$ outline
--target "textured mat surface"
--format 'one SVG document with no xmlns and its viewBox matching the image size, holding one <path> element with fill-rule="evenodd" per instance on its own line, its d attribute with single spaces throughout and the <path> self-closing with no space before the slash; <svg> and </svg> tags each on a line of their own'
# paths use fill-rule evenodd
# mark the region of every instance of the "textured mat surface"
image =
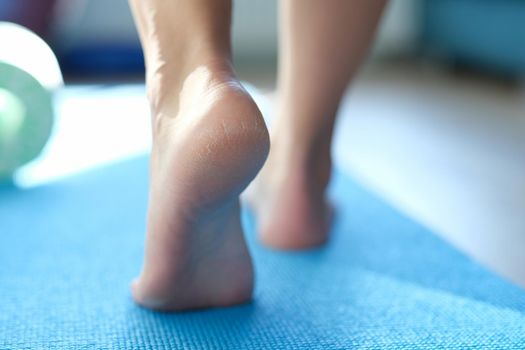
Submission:
<svg viewBox="0 0 525 350">
<path fill-rule="evenodd" d="M 136 307 L 129 298 L 128 283 L 140 270 L 146 207 L 147 159 L 138 158 L 34 189 L 22 190 L 5 186 L 0 189 L 0 349 L 262 349 L 266 348 L 291 349 L 436 349 L 525 349 L 525 292 L 488 272 L 443 242 L 424 228 L 402 216 L 341 173 L 336 173 L 331 190 L 338 211 L 331 242 L 324 248 L 306 253 L 286 253 L 267 250 L 256 242 L 249 216 L 244 217 L 257 271 L 257 285 L 254 303 L 243 306 L 179 314 L 159 314 Z"/>
</svg>

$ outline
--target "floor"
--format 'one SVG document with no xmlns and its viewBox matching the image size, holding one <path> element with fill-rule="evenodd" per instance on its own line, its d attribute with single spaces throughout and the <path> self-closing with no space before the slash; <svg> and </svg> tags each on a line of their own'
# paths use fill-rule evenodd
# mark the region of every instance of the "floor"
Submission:
<svg viewBox="0 0 525 350">
<path fill-rule="evenodd" d="M 378 68 L 364 72 L 345 98 L 340 116 L 335 152 L 338 163 L 395 206 L 427 226 L 453 244 L 493 270 L 525 287 L 525 113 L 525 88 L 467 75 L 459 76 L 434 68 L 417 65 Z"/>
<path fill-rule="evenodd" d="M 491 269 L 525 287 L 525 219 L 525 88 L 473 76 L 455 74 L 423 64 L 377 64 L 364 69 L 345 97 L 340 113 L 334 151 L 337 164 L 397 208 L 432 230 Z M 19 173 L 20 184 L 31 186 L 119 159 L 146 152 L 149 146 L 148 119 L 141 117 L 148 114 L 143 85 L 121 86 L 80 86 L 67 89 L 58 95 L 58 121 L 55 136 L 41 159 Z M 265 113 L 271 116 L 274 76 L 264 71 L 241 72 L 240 77 L 257 86 Z"/>
</svg>

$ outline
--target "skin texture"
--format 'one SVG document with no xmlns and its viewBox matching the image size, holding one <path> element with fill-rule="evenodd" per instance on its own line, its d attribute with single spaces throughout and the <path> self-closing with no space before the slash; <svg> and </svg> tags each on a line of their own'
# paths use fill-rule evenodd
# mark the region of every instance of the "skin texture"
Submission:
<svg viewBox="0 0 525 350">
<path fill-rule="evenodd" d="M 230 4 L 225 1 L 169 1 L 137 0 L 131 2 L 146 57 L 148 93 L 152 114 L 153 143 L 150 172 L 151 182 L 145 257 L 142 273 L 132 284 L 132 293 L 136 302 L 148 308 L 171 311 L 238 304 L 250 300 L 253 288 L 253 269 L 240 222 L 239 195 L 262 167 L 269 150 L 269 137 L 260 112 L 251 98 L 236 79 L 230 62 L 229 25 Z"/>
<path fill-rule="evenodd" d="M 328 238 L 331 210 L 325 199 L 325 191 L 330 178 L 332 162 L 330 152 L 335 118 L 341 98 L 348 84 L 358 69 L 367 52 L 386 1 L 308 0 L 281 0 L 280 5 L 280 31 L 278 95 L 279 99 L 277 113 L 271 134 L 272 148 L 267 162 L 249 192 L 248 199 L 257 215 L 260 239 L 267 245 L 279 249 L 307 249 L 323 244 Z"/>
<path fill-rule="evenodd" d="M 151 109 L 153 141 L 150 171 L 150 194 L 144 266 L 140 275 L 132 284 L 132 294 L 137 304 L 157 310 L 170 311 L 231 305 L 250 301 L 253 288 L 253 268 L 240 223 L 239 196 L 261 169 L 269 153 L 270 139 L 260 111 L 235 77 L 231 62 L 230 28 L 231 2 L 227 0 L 129 0 L 145 54 L 147 91 Z M 316 246 L 326 241 L 329 227 L 328 211 L 324 196 L 331 170 L 330 147 L 335 116 L 342 93 L 365 55 L 383 6 L 383 1 L 309 0 L 286 0 L 281 2 L 282 39 L 281 44 L 279 90 L 281 95 L 276 123 L 272 135 L 272 150 L 267 163 L 254 185 L 250 202 L 258 217 L 260 238 L 268 246 L 285 249 L 302 249 Z"/>
</svg>

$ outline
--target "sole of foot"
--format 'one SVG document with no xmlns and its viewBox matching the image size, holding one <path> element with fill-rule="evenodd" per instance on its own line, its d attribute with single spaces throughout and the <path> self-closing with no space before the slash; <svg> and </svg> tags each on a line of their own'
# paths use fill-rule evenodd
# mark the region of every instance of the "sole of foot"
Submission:
<svg viewBox="0 0 525 350">
<path fill-rule="evenodd" d="M 264 163 L 269 151 L 269 136 L 259 109 L 228 68 L 204 64 L 193 69 L 171 100 L 165 97 L 158 100 L 169 101 L 163 108 L 156 108 L 153 123 L 153 143 L 150 172 L 150 193 L 145 258 L 141 274 L 132 284 L 132 294 L 135 301 L 144 307 L 165 311 L 177 311 L 200 308 L 228 306 L 247 302 L 251 299 L 254 283 L 253 268 L 240 220 L 239 195 L 256 175 Z"/>
</svg>

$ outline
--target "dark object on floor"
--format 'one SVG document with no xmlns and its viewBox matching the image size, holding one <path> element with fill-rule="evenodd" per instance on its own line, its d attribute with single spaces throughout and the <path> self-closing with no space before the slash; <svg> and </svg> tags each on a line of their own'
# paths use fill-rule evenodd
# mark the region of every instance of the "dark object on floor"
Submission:
<svg viewBox="0 0 525 350">
<path fill-rule="evenodd" d="M 423 44 L 434 53 L 451 61 L 455 64 L 493 73 L 497 73 L 509 78 L 525 76 L 525 2 L 516 0 L 426 0 L 424 4 L 423 37 Z"/>
</svg>

